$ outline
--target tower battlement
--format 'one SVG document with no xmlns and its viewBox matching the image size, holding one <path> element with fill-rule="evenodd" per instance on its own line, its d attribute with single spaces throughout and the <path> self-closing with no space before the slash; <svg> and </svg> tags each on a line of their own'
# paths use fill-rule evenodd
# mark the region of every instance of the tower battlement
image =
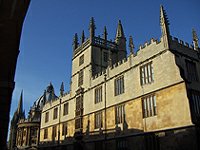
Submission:
<svg viewBox="0 0 200 150">
<path fill-rule="evenodd" d="M 92 77 L 93 80 L 107 73 L 107 69 L 104 69 L 104 70 L 98 73 L 93 76 Z"/>
<path fill-rule="evenodd" d="M 143 54 L 141 54 L 141 50 L 147 51 L 150 49 L 147 47 L 151 46 L 154 47 L 160 44 L 161 41 L 156 40 L 158 39 L 151 38 L 150 40 L 146 42 L 142 45 L 140 45 L 140 46 L 136 53 L 134 54 L 131 53 L 126 57 L 121 60 L 120 60 L 115 63 L 111 64 L 105 69 L 99 72 L 93 76 L 92 77 L 93 81 L 94 80 L 100 77 L 105 74 L 114 73 L 120 66 L 125 65 L 125 68 L 130 66 L 129 64 L 135 63 L 134 62 L 136 59 L 137 61 L 141 58 Z"/>
<path fill-rule="evenodd" d="M 194 50 L 194 46 L 193 45 L 183 41 L 184 40 L 181 40 L 176 37 L 170 36 L 170 40 L 175 43 L 179 45 L 179 46 L 183 46 L 191 49 Z"/>
<path fill-rule="evenodd" d="M 77 54 L 81 51 L 85 49 L 87 47 L 88 47 L 90 43 L 90 39 L 89 38 L 85 40 L 87 41 L 83 41 L 85 42 L 80 45 L 78 45 L 78 46 L 75 50 L 74 48 L 73 55 L 75 58 L 76 54 Z"/>
<path fill-rule="evenodd" d="M 127 58 L 125 58 L 123 59 L 118 62 L 114 64 L 113 64 L 109 67 L 111 70 L 121 65 L 126 62 L 127 62 Z"/>
<path fill-rule="evenodd" d="M 77 56 L 75 55 L 77 54 L 81 51 L 83 50 L 90 45 L 101 47 L 105 49 L 113 50 L 117 50 L 118 49 L 118 45 L 114 42 L 113 42 L 110 40 L 104 39 L 99 36 L 98 37 L 94 36 L 91 42 L 90 39 L 91 38 L 87 38 L 84 42 L 79 44 L 78 42 L 77 48 L 75 48 L 73 52 L 73 56 Z"/>
<path fill-rule="evenodd" d="M 142 49 L 146 48 L 146 47 L 151 45 L 152 44 L 159 44 L 161 42 L 156 39 L 152 38 L 148 41 L 147 41 L 142 45 L 140 45 L 138 50 L 136 53 L 136 55 L 138 51 Z"/>
<path fill-rule="evenodd" d="M 129 59 L 125 58 L 121 60 L 116 63 L 113 64 L 109 66 L 105 69 L 104 69 L 100 72 L 96 74 L 93 76 L 92 77 L 93 81 L 94 80 L 103 75 L 108 74 L 108 72 L 113 71 L 115 71 L 116 68 L 128 62 L 128 60 Z"/>
<path fill-rule="evenodd" d="M 102 47 L 106 49 L 115 50 L 117 49 L 117 44 L 114 42 L 103 39 L 99 37 L 94 37 L 94 40 L 92 41 L 92 45 L 94 45 Z"/>
</svg>

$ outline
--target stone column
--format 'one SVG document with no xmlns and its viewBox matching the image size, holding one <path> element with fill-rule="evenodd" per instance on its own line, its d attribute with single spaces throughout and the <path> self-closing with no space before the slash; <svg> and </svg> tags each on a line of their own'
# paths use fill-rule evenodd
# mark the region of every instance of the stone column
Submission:
<svg viewBox="0 0 200 150">
<path fill-rule="evenodd" d="M 31 127 L 27 127 L 27 146 L 30 146 L 30 137 Z"/>
<path fill-rule="evenodd" d="M 22 147 L 23 143 L 23 128 L 21 128 L 20 138 L 21 136 L 20 140 L 21 138 L 21 144 L 20 144 Z"/>
</svg>

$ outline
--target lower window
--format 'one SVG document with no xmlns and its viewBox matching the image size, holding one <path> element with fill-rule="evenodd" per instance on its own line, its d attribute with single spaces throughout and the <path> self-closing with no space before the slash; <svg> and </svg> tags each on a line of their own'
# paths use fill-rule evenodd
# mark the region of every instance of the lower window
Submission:
<svg viewBox="0 0 200 150">
<path fill-rule="evenodd" d="M 142 98 L 142 106 L 143 114 L 143 118 L 145 118 L 157 115 L 157 110 L 156 101 L 156 97 L 153 93 L 152 95 L 149 95 Z"/>
</svg>

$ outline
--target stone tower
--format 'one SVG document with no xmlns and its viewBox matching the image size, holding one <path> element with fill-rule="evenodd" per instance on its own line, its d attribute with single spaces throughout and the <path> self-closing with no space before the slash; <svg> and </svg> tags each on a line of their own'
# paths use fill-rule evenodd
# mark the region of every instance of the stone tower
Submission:
<svg viewBox="0 0 200 150">
<path fill-rule="evenodd" d="M 72 82 L 71 87 L 71 91 L 76 91 L 80 86 L 83 87 L 89 87 L 90 81 L 92 77 L 93 76 L 105 70 L 108 66 L 116 63 L 120 61 L 125 58 L 127 53 L 126 48 L 126 40 L 124 32 L 121 21 L 119 20 L 117 28 L 116 33 L 115 41 L 114 42 L 110 40 L 110 42 L 107 38 L 107 34 L 108 35 L 106 27 L 104 27 L 103 32 L 103 37 L 97 36 L 95 34 L 96 27 L 94 18 L 92 17 L 90 21 L 89 28 L 89 38 L 85 37 L 85 35 L 84 31 L 82 32 L 81 37 L 81 42 L 78 41 L 78 34 L 76 33 L 73 40 L 73 48 L 72 69 L 72 75 L 71 80 Z"/>
<path fill-rule="evenodd" d="M 21 92 L 21 95 L 19 101 L 18 106 L 15 112 L 11 121 L 10 129 L 9 144 L 9 149 L 11 150 L 15 148 L 16 146 L 16 139 L 17 127 L 17 123 L 18 123 L 20 119 L 25 119 L 25 112 L 23 110 L 23 92 Z"/>
<path fill-rule="evenodd" d="M 110 42 L 107 38 L 107 34 L 108 35 L 106 27 L 104 27 L 103 32 L 103 37 L 99 36 L 96 36 L 95 33 L 96 27 L 94 18 L 92 17 L 90 21 L 89 28 L 89 38 L 85 37 L 85 35 L 83 31 L 81 37 L 81 42 L 79 43 L 77 34 L 75 34 L 73 42 L 73 52 L 72 65 L 71 88 L 71 94 L 76 97 L 77 100 L 76 104 L 82 108 L 78 108 L 77 107 L 75 119 L 76 117 L 76 129 L 81 128 L 82 124 L 81 119 L 82 121 L 82 114 L 83 106 L 82 107 L 83 101 L 83 94 L 82 96 L 83 91 L 91 86 L 91 81 L 93 77 L 97 74 L 100 74 L 105 71 L 108 66 L 118 62 L 125 58 L 127 53 L 126 50 L 126 40 L 124 32 L 121 21 L 118 22 L 117 30 L 115 40 L 114 42 L 110 40 Z"/>
</svg>

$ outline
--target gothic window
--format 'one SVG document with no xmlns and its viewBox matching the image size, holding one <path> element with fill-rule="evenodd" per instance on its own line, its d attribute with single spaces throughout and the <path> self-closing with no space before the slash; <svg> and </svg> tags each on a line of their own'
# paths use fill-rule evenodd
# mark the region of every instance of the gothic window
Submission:
<svg viewBox="0 0 200 150">
<path fill-rule="evenodd" d="M 75 129 L 81 129 L 82 128 L 82 124 L 83 122 L 82 117 L 79 117 L 75 119 Z"/>
<path fill-rule="evenodd" d="M 68 102 L 64 104 L 63 114 L 64 116 L 68 114 Z"/>
<path fill-rule="evenodd" d="M 76 104 L 75 117 L 76 115 L 75 124 L 75 129 L 79 129 L 82 128 L 82 121 L 83 107 L 83 97 L 82 96 L 78 96 L 76 99 Z"/>
<path fill-rule="evenodd" d="M 67 122 L 66 122 L 62 124 L 62 136 L 66 136 L 67 134 Z"/>
<path fill-rule="evenodd" d="M 191 81 L 198 81 L 198 76 L 197 72 L 196 65 L 194 62 L 187 60 L 186 61 L 187 75 L 188 80 Z"/>
<path fill-rule="evenodd" d="M 96 113 L 95 114 L 95 119 L 94 117 L 95 121 L 95 129 L 101 128 L 102 126 L 102 112 L 98 112 Z"/>
<path fill-rule="evenodd" d="M 44 129 L 44 139 L 47 139 L 48 137 L 48 128 Z"/>
<path fill-rule="evenodd" d="M 125 105 L 124 104 L 122 105 L 116 106 L 115 109 L 115 124 L 119 124 L 124 122 L 125 120 Z"/>
<path fill-rule="evenodd" d="M 49 112 L 46 112 L 45 115 L 45 122 L 46 124 L 49 120 Z"/>
<path fill-rule="evenodd" d="M 142 98 L 142 106 L 143 114 L 143 118 L 145 118 L 157 115 L 157 111 L 156 100 L 156 96 L 153 94 Z"/>
<path fill-rule="evenodd" d="M 124 76 L 122 76 L 118 77 L 117 79 L 115 79 L 114 83 L 115 81 L 115 96 L 119 95 L 123 93 L 124 93 Z"/>
<path fill-rule="evenodd" d="M 192 90 L 191 92 L 192 102 L 192 106 L 195 117 L 199 117 L 200 119 L 200 92 L 198 91 L 196 91 Z"/>
<path fill-rule="evenodd" d="M 78 86 L 84 85 L 83 84 L 83 74 L 84 76 L 83 70 L 80 70 L 78 76 Z"/>
<path fill-rule="evenodd" d="M 148 63 L 140 67 L 140 75 L 141 85 L 146 85 L 144 84 L 152 83 L 154 80 L 154 76 L 152 62 L 151 62 L 149 63 Z"/>
<path fill-rule="evenodd" d="M 57 126 L 56 125 L 52 127 L 52 139 L 56 139 L 55 138 L 57 135 Z"/>
<path fill-rule="evenodd" d="M 76 98 L 76 116 L 78 116 L 82 115 L 83 111 L 82 108 L 83 110 L 83 103 L 82 96 L 80 96 Z"/>
<path fill-rule="evenodd" d="M 33 137 L 37 137 L 37 128 L 31 128 L 31 136 Z"/>
<path fill-rule="evenodd" d="M 38 129 L 38 128 L 31 127 L 33 128 L 31 128 L 30 141 L 31 146 L 32 145 L 36 145 L 37 143 L 37 141 L 38 137 L 37 139 L 38 135 L 37 137 Z"/>
<path fill-rule="evenodd" d="M 104 62 L 108 62 L 108 53 L 106 52 L 103 53 L 103 58 Z"/>
<path fill-rule="evenodd" d="M 53 119 L 57 119 L 58 113 L 58 108 L 54 108 L 53 117 Z"/>
<path fill-rule="evenodd" d="M 84 55 L 83 55 L 79 57 L 79 66 L 83 64 L 84 62 Z"/>
<path fill-rule="evenodd" d="M 95 104 L 101 102 L 102 100 L 102 86 L 101 86 L 95 89 Z"/>
</svg>

